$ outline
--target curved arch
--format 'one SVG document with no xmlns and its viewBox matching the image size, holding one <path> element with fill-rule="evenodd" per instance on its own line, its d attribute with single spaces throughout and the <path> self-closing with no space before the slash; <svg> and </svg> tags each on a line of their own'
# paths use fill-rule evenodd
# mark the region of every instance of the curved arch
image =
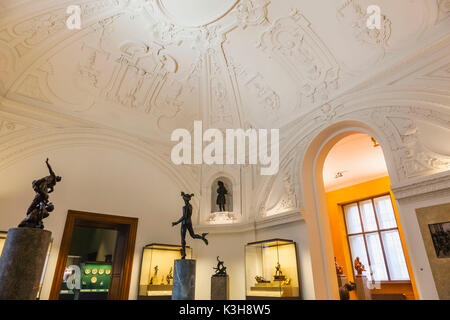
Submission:
<svg viewBox="0 0 450 320">
<path fill-rule="evenodd" d="M 303 186 L 308 186 L 303 188 L 304 210 L 304 216 L 307 224 L 312 266 L 315 271 L 314 275 L 314 287 L 316 298 L 321 299 L 339 299 L 339 295 L 337 281 L 335 274 L 334 257 L 325 194 L 325 190 L 322 173 L 325 160 L 330 150 L 338 141 L 347 136 L 355 133 L 362 132 L 369 134 L 378 140 L 382 148 L 386 160 L 391 156 L 386 153 L 387 148 L 384 148 L 386 143 L 380 134 L 365 123 L 358 121 L 343 121 L 332 125 L 319 132 L 310 142 L 303 157 L 300 168 L 301 174 L 299 183 Z M 387 161 L 388 172 L 395 177 L 395 170 L 392 165 Z"/>
</svg>

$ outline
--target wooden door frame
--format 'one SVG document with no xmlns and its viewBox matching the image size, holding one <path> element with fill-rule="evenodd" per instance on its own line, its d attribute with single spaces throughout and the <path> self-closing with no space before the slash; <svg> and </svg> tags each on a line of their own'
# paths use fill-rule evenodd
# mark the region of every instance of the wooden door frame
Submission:
<svg viewBox="0 0 450 320">
<path fill-rule="evenodd" d="M 61 287 L 63 276 L 71 243 L 74 227 L 82 225 L 91 227 L 112 229 L 115 226 L 127 226 L 129 227 L 125 258 L 121 272 L 121 284 L 118 292 L 114 294 L 114 298 L 118 300 L 128 300 L 130 286 L 137 229 L 138 222 L 138 218 L 127 217 L 79 211 L 69 210 L 67 216 L 58 256 L 49 298 L 51 300 L 58 300 Z"/>
</svg>

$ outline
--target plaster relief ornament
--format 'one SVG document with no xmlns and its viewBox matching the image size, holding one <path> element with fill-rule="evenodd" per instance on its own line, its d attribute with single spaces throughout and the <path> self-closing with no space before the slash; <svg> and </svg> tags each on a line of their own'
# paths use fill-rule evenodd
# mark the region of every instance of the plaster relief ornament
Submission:
<svg viewBox="0 0 450 320">
<path fill-rule="evenodd" d="M 48 217 L 50 212 L 54 211 L 54 206 L 49 200 L 49 193 L 52 193 L 57 182 L 60 182 L 62 178 L 56 175 L 52 169 L 49 163 L 49 159 L 47 158 L 46 162 L 50 175 L 45 177 L 38 180 L 33 180 L 32 185 L 33 189 L 36 193 L 35 197 L 32 202 L 28 209 L 26 214 L 26 218 L 19 224 L 19 227 L 39 228 L 43 230 L 44 226 L 42 220 L 47 217 Z"/>
<path fill-rule="evenodd" d="M 186 231 L 188 231 L 190 235 L 193 239 L 202 239 L 207 246 L 209 241 L 205 238 L 208 233 L 202 233 L 202 235 L 195 234 L 192 224 L 192 205 L 189 203 L 194 194 L 186 194 L 183 192 L 180 193 L 186 205 L 183 207 L 183 215 L 177 222 L 172 222 L 172 227 L 180 223 L 181 223 L 181 241 L 182 247 L 181 254 L 181 258 L 185 260 L 186 254 L 186 241 L 185 239 L 186 235 Z"/>
</svg>

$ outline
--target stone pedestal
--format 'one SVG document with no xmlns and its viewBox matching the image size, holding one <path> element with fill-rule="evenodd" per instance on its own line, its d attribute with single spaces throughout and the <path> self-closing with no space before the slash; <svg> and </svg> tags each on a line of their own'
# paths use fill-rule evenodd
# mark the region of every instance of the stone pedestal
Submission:
<svg viewBox="0 0 450 320">
<path fill-rule="evenodd" d="M 356 275 L 355 277 L 356 291 L 358 299 L 359 300 L 372 300 L 371 293 L 369 288 L 367 284 L 367 277 L 365 276 Z"/>
<path fill-rule="evenodd" d="M 339 288 L 344 286 L 347 282 L 348 284 L 348 280 L 346 275 L 339 275 L 337 276 L 338 282 L 338 286 Z"/>
<path fill-rule="evenodd" d="M 229 298 L 229 279 L 228 275 L 224 276 L 212 276 L 211 279 L 211 300 L 228 300 Z"/>
<path fill-rule="evenodd" d="M 172 293 L 172 300 L 195 300 L 195 295 L 196 261 L 191 259 L 179 259 L 175 260 L 174 267 L 174 273 Z"/>
<path fill-rule="evenodd" d="M 49 245 L 51 240 L 51 232 L 46 230 L 31 228 L 11 228 L 8 232 L 0 260 L 0 300 L 35 300 L 37 295 Z"/>
</svg>

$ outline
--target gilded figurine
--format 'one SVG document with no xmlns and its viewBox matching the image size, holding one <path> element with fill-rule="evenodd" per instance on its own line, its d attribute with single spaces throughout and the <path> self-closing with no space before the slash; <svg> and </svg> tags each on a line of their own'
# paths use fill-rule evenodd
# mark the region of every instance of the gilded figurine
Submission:
<svg viewBox="0 0 450 320">
<path fill-rule="evenodd" d="M 214 276 L 227 276 L 226 269 L 227 269 L 224 265 L 224 261 L 221 261 L 219 258 L 219 256 L 217 256 L 217 262 L 218 260 L 217 267 L 212 268 L 216 271 L 215 272 Z"/>
<path fill-rule="evenodd" d="M 287 278 L 282 274 L 281 267 L 280 263 L 278 262 L 277 262 L 275 275 L 274 276 L 274 280 L 283 281 Z"/>
<path fill-rule="evenodd" d="M 151 278 L 150 281 L 150 285 L 156 285 L 157 283 L 156 284 L 157 280 L 157 276 L 159 269 L 157 264 L 154 268 L 154 274 Z"/>
<path fill-rule="evenodd" d="M 207 246 L 209 241 L 205 238 L 208 233 L 202 233 L 202 235 L 195 234 L 193 229 L 191 217 L 192 217 L 192 205 L 189 203 L 194 194 L 186 194 L 183 192 L 180 193 L 186 205 L 183 207 L 183 215 L 177 222 L 172 222 L 172 227 L 180 223 L 181 223 L 181 241 L 182 247 L 181 254 L 181 258 L 185 260 L 186 252 L 186 231 L 188 231 L 190 235 L 193 239 L 202 239 Z"/>
<path fill-rule="evenodd" d="M 171 267 L 169 272 L 167 276 L 166 275 L 166 279 L 167 285 L 170 285 L 172 280 L 173 280 L 173 274 L 172 267 Z"/>
<path fill-rule="evenodd" d="M 216 203 L 219 207 L 219 211 L 221 212 L 225 211 L 226 198 L 225 196 L 228 192 L 224 185 L 225 184 L 221 181 L 218 181 L 217 198 Z"/>
<path fill-rule="evenodd" d="M 26 213 L 26 217 L 19 225 L 19 227 L 42 228 L 43 230 L 44 226 L 42 220 L 47 217 L 48 217 L 50 212 L 54 211 L 54 206 L 49 200 L 49 194 L 53 192 L 55 187 L 56 183 L 61 181 L 63 179 L 61 177 L 56 175 L 49 163 L 48 157 L 45 162 L 49 171 L 50 175 L 37 180 L 32 181 L 32 187 L 36 194 Z"/>
<path fill-rule="evenodd" d="M 355 262 L 354 260 L 354 265 L 357 272 L 357 275 L 361 276 L 363 271 L 366 271 L 364 264 L 360 261 L 359 257 L 356 257 Z"/>
</svg>

